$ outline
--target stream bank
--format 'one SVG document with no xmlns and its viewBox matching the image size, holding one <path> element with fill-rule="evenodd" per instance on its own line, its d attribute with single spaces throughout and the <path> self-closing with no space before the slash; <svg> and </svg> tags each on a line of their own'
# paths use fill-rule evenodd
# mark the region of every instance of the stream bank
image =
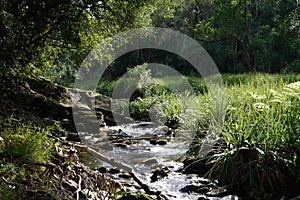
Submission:
<svg viewBox="0 0 300 200">
<path fill-rule="evenodd" d="M 229 194 L 225 187 L 219 187 L 216 182 L 212 182 L 197 174 L 189 174 L 181 172 L 184 166 L 182 162 L 185 155 L 184 149 L 182 150 L 178 149 L 178 144 L 173 144 L 173 137 L 168 128 L 164 126 L 156 127 L 149 122 L 138 122 L 120 126 L 106 127 L 99 131 L 103 134 L 97 135 L 83 135 L 79 136 L 89 145 L 93 140 L 96 144 L 92 147 L 97 149 L 96 145 L 99 144 L 99 151 L 107 157 L 113 158 L 118 162 L 129 165 L 149 187 L 155 190 L 163 192 L 170 199 L 185 199 L 189 200 L 206 199 L 214 200 L 239 199 L 237 196 Z M 126 171 L 117 168 L 95 159 L 88 151 L 81 150 L 79 154 L 79 159 L 87 165 L 99 172 L 107 175 L 121 184 L 131 191 L 142 192 L 143 190 L 132 178 Z M 103 148 L 100 143 L 106 140 L 101 136 L 105 133 L 111 142 L 111 146 Z"/>
<path fill-rule="evenodd" d="M 116 158 L 123 158 L 122 162 L 131 161 L 129 164 L 134 166 L 141 179 L 145 181 L 147 185 L 155 190 L 164 192 L 171 199 L 239 199 L 236 195 L 231 195 L 227 192 L 225 187 L 219 187 L 216 182 L 211 182 L 199 175 L 198 171 L 191 168 L 190 173 L 196 174 L 184 174 L 178 170 L 183 166 L 181 158 L 176 157 L 177 154 L 183 155 L 185 152 L 172 143 L 172 131 L 158 130 L 163 127 L 154 127 L 148 132 L 142 126 L 140 130 L 136 123 L 129 123 L 128 127 L 120 127 L 114 126 L 113 115 L 109 108 L 110 98 L 102 95 L 96 95 L 89 92 L 77 90 L 78 93 L 87 98 L 95 97 L 96 101 L 96 112 L 98 121 L 103 129 L 99 130 L 102 134 L 105 130 L 108 137 L 109 144 L 100 149 L 106 150 L 107 157 Z M 72 113 L 71 89 L 56 85 L 40 77 L 32 78 L 27 78 L 21 81 L 12 77 L 0 81 L 2 97 L 0 99 L 1 104 L 3 105 L 0 109 L 0 120 L 5 119 L 13 114 L 14 120 L 18 123 L 19 119 L 29 122 L 36 126 L 45 123 L 49 125 L 57 124 L 65 130 L 57 130 L 52 136 L 59 139 L 56 141 L 67 139 L 77 144 L 83 139 L 87 141 L 91 140 L 92 144 L 103 143 L 103 140 L 83 134 L 79 138 L 75 128 Z M 100 189 L 92 184 L 100 186 L 104 183 L 98 180 L 106 180 L 109 182 L 116 183 L 120 192 L 106 192 L 105 194 L 113 193 L 119 195 L 118 198 L 132 198 L 132 194 L 127 194 L 131 191 L 138 192 L 137 199 L 152 197 L 140 195 L 144 193 L 144 191 L 129 174 L 102 163 L 95 165 L 94 158 L 89 158 L 87 162 L 82 159 L 87 155 L 85 150 L 73 146 L 68 143 L 60 142 L 60 148 L 56 149 L 57 155 L 63 151 L 62 155 L 67 157 L 56 163 L 55 159 L 51 162 L 59 169 L 68 166 L 67 168 L 63 168 L 67 174 L 62 173 L 61 170 L 51 174 L 51 180 L 58 184 L 63 176 L 65 179 L 64 187 L 60 187 L 70 199 L 77 198 L 79 194 L 83 198 L 105 199 L 101 193 L 96 192 Z M 90 183 L 84 183 L 90 188 L 89 194 L 97 194 L 97 197 L 88 197 L 78 190 L 83 183 L 82 177 Z M 36 182 L 29 178 L 23 184 L 30 189 L 30 183 L 35 183 L 36 199 L 41 199 L 39 187 L 41 181 Z M 80 114 L 83 118 L 90 114 L 86 107 L 81 107 Z M 16 184 L 4 178 L 0 182 L 14 188 Z M 54 166 L 42 163 L 44 168 L 51 171 Z M 282 199 L 282 196 L 270 196 L 265 199 Z M 72 157 L 76 158 L 78 153 L 75 150 L 79 152 L 79 160 L 71 160 Z M 27 195 L 32 194 L 32 188 L 25 193 L 21 193 Z M 46 195 L 45 199 L 53 198 Z M 134 130 L 130 134 L 130 128 Z M 196 165 L 198 169 L 203 167 Z M 109 191 L 109 187 L 103 191 Z M 150 134 L 154 133 L 157 138 Z M 83 171 L 86 175 L 80 174 Z M 97 180 L 92 177 L 99 177 Z M 109 124 L 109 128 L 104 127 Z M 136 135 L 129 135 L 132 133 Z"/>
</svg>

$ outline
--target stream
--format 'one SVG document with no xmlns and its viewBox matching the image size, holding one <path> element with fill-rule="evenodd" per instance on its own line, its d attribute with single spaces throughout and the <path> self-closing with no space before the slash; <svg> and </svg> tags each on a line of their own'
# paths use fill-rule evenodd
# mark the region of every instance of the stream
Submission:
<svg viewBox="0 0 300 200">
<path fill-rule="evenodd" d="M 138 122 L 120 126 L 105 127 L 101 129 L 99 135 L 90 135 L 81 133 L 80 137 L 82 141 L 88 145 L 98 146 L 101 153 L 109 158 L 114 158 L 114 160 L 131 166 L 141 179 L 149 185 L 152 189 L 164 192 L 170 199 L 180 199 L 195 200 L 200 199 L 220 200 L 239 199 L 237 196 L 229 195 L 225 188 L 220 187 L 206 179 L 196 174 L 183 174 L 177 171 L 184 165 L 181 162 L 188 147 L 188 145 L 174 141 L 173 133 L 169 133 L 166 126 L 157 127 L 149 122 Z M 130 177 L 126 176 L 126 172 L 116 169 L 108 164 L 95 159 L 91 154 L 81 153 L 79 156 L 81 161 L 92 168 L 97 170 L 102 173 L 106 173 L 114 179 L 126 186 L 131 190 L 136 191 L 142 190 L 139 187 Z M 154 182 L 151 178 L 153 171 L 158 168 L 163 169 L 167 169 L 166 177 L 157 178 Z"/>
</svg>

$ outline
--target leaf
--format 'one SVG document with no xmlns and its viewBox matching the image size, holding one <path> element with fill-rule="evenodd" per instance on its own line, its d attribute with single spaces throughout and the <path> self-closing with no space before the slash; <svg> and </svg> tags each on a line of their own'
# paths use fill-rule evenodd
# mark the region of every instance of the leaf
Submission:
<svg viewBox="0 0 300 200">
<path fill-rule="evenodd" d="M 253 97 L 251 98 L 259 100 L 266 99 L 266 95 L 265 94 L 261 95 L 256 94 L 251 92 L 247 92 Z"/>
<path fill-rule="evenodd" d="M 255 109 L 259 111 L 270 110 L 270 107 L 266 104 L 259 102 L 257 103 L 256 103 L 253 105 Z"/>
</svg>

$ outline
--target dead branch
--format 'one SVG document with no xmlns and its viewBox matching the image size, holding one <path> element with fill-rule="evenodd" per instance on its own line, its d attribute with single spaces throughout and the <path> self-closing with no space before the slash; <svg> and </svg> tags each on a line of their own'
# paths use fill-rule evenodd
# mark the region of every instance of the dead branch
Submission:
<svg viewBox="0 0 300 200">
<path fill-rule="evenodd" d="M 169 200 L 169 198 L 164 194 L 160 191 L 156 191 L 151 189 L 143 180 L 139 178 L 137 174 L 135 173 L 133 168 L 123 163 L 118 162 L 113 159 L 111 159 L 98 152 L 92 148 L 85 145 L 73 143 L 65 141 L 63 141 L 59 138 L 55 138 L 57 139 L 62 143 L 68 145 L 86 149 L 91 153 L 98 159 L 109 164 L 125 171 L 128 172 L 135 182 L 149 195 L 156 195 L 158 199 L 162 199 Z"/>
<path fill-rule="evenodd" d="M 78 197 L 75 199 L 79 200 L 79 193 L 81 190 L 81 185 L 82 179 L 80 175 L 79 174 L 78 188 L 75 193 L 76 193 L 76 197 Z"/>
</svg>

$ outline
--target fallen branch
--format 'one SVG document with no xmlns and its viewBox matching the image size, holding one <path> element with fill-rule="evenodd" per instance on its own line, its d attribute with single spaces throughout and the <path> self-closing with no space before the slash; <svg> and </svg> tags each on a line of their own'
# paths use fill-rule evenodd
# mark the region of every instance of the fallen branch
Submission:
<svg viewBox="0 0 300 200">
<path fill-rule="evenodd" d="M 73 143 L 65 141 L 60 140 L 62 139 L 56 138 L 57 139 L 62 143 L 68 145 L 86 149 L 91 153 L 98 159 L 109 164 L 125 171 L 129 173 L 129 174 L 138 185 L 149 195 L 156 195 L 158 199 L 163 199 L 168 200 L 169 198 L 164 194 L 160 191 L 156 191 L 151 189 L 147 184 L 143 182 L 143 180 L 138 177 L 133 168 L 123 163 L 118 162 L 113 159 L 111 159 L 98 152 L 92 148 L 89 147 L 85 145 Z"/>
<path fill-rule="evenodd" d="M 21 184 L 12 182 L 10 182 L 3 177 L 2 178 L 2 179 L 5 183 L 14 187 L 20 187 Z"/>
<path fill-rule="evenodd" d="M 88 150 L 89 151 L 94 154 L 95 157 L 100 160 L 118 168 L 127 171 L 136 183 L 149 195 L 156 195 L 158 198 L 159 200 L 162 196 L 163 199 L 168 200 L 169 198 L 160 191 L 154 191 L 136 175 L 133 168 L 125 164 L 118 162 L 113 159 L 108 158 L 100 153 L 89 147 L 86 147 Z M 77 144 L 74 145 L 77 146 Z M 81 147 L 83 146 L 81 145 L 80 145 Z"/>
<path fill-rule="evenodd" d="M 79 174 L 78 188 L 75 193 L 76 193 L 76 197 L 78 197 L 75 199 L 79 200 L 79 195 L 80 197 L 79 193 L 81 190 L 81 185 L 82 179 L 80 175 Z"/>
</svg>

